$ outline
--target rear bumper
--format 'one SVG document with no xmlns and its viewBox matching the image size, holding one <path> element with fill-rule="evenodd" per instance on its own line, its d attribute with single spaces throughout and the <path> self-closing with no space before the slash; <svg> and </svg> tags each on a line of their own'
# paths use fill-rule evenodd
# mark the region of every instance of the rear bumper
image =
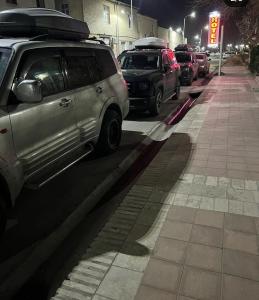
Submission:
<svg viewBox="0 0 259 300">
<path fill-rule="evenodd" d="M 180 79 L 182 83 L 190 81 L 192 78 L 192 71 L 190 70 L 182 70 L 181 74 Z"/>
<path fill-rule="evenodd" d="M 147 110 L 149 108 L 149 104 L 153 99 L 153 97 L 130 97 L 129 100 L 129 107 L 130 111 L 137 110 Z"/>
</svg>

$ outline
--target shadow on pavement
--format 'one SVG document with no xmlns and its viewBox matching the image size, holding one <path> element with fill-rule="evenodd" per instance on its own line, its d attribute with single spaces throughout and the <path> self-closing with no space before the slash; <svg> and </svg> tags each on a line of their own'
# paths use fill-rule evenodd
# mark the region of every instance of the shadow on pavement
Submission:
<svg viewBox="0 0 259 300">
<path fill-rule="evenodd" d="M 150 249 L 140 243 L 139 240 L 145 236 L 151 229 L 154 225 L 163 207 L 166 197 L 176 184 L 177 181 L 181 180 L 181 176 L 190 159 L 192 148 L 191 141 L 189 135 L 181 133 L 174 133 L 167 141 L 159 142 L 153 142 L 133 166 L 128 171 L 102 200 L 95 211 L 88 216 L 90 217 L 79 225 L 53 255 L 49 261 L 39 269 L 13 300 L 46 300 L 53 296 L 57 288 L 83 257 L 87 257 L 91 260 L 91 253 L 86 252 L 89 246 L 112 216 L 121 203 L 128 190 L 126 187 L 135 182 L 137 176 L 138 184 L 150 186 L 155 190 L 159 190 L 164 192 L 165 196 L 153 202 L 148 200 L 149 205 L 153 206 L 153 209 L 143 209 L 138 217 L 143 219 L 143 224 L 142 229 L 135 233 L 133 238 L 129 240 L 130 247 L 116 246 L 105 247 L 106 250 L 98 249 L 98 254 L 102 254 L 111 251 L 139 257 L 150 254 Z M 160 172 L 155 180 L 148 182 L 144 172 L 149 167 L 160 168 Z M 91 231 L 90 225 L 98 218 L 101 219 L 99 227 Z M 88 231 L 88 237 L 85 239 L 86 231 Z M 112 208 L 107 210 L 108 205 Z"/>
<path fill-rule="evenodd" d="M 139 132 L 124 131 L 123 134 L 121 147 L 119 151 L 109 156 L 97 157 L 93 154 L 86 159 L 81 161 L 61 175 L 39 190 L 34 190 L 24 189 L 21 194 L 13 211 L 11 211 L 11 217 L 17 221 L 17 225 L 7 231 L 1 242 L 0 255 L 0 263 L 13 256 L 34 243 L 46 237 L 69 216 L 80 203 L 114 170 L 146 136 Z M 1 277 L 2 272 L 0 272 L 0 281 Z"/>
</svg>

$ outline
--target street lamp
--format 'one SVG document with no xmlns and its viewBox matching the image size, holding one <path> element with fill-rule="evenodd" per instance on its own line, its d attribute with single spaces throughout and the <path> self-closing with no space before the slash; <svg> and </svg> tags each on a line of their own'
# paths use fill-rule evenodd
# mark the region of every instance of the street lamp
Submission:
<svg viewBox="0 0 259 300">
<path fill-rule="evenodd" d="M 176 30 L 177 33 L 180 33 L 182 31 L 181 27 L 178 27 Z"/>
<path fill-rule="evenodd" d="M 201 27 L 200 38 L 200 49 L 202 46 L 202 40 L 203 30 L 209 31 L 207 30 L 209 30 L 209 26 L 207 23 L 207 25 L 202 28 Z"/>
<path fill-rule="evenodd" d="M 197 40 L 200 38 L 198 34 L 194 36 L 194 39 Z"/>
<path fill-rule="evenodd" d="M 188 17 L 195 18 L 196 16 L 196 12 L 191 12 L 193 13 L 189 14 L 186 16 L 184 18 L 183 33 L 183 44 L 185 40 L 185 32 L 186 18 Z"/>
</svg>

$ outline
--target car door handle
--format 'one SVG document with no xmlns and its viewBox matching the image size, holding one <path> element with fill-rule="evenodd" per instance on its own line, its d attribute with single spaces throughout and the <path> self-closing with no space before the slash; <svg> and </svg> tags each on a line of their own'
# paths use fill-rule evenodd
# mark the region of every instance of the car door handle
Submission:
<svg viewBox="0 0 259 300">
<path fill-rule="evenodd" d="M 100 87 L 97 87 L 96 92 L 96 93 L 101 94 L 103 91 L 104 90 Z"/>
<path fill-rule="evenodd" d="M 72 100 L 70 99 L 65 98 L 61 100 L 59 104 L 61 107 L 68 107 L 72 102 Z"/>
</svg>

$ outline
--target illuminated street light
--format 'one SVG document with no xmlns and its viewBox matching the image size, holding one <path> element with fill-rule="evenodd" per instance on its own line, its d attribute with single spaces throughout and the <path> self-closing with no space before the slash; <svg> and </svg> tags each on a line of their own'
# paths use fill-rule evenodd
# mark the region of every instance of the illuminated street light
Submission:
<svg viewBox="0 0 259 300">
<path fill-rule="evenodd" d="M 204 30 L 209 30 L 209 26 L 208 23 L 205 27 L 204 25 Z"/>
<path fill-rule="evenodd" d="M 196 16 L 196 12 L 194 10 L 189 16 L 193 18 L 197 17 Z"/>
<path fill-rule="evenodd" d="M 176 30 L 176 32 L 180 33 L 182 31 L 181 27 L 178 27 Z"/>
<path fill-rule="evenodd" d="M 194 36 L 194 39 L 198 40 L 199 39 L 199 35 L 198 34 Z"/>
<path fill-rule="evenodd" d="M 191 14 L 189 14 L 186 16 L 184 18 L 183 33 L 182 31 L 183 35 L 183 43 L 185 39 L 185 30 L 186 18 L 188 17 L 195 18 L 196 16 L 196 12 L 193 11 Z"/>
</svg>

